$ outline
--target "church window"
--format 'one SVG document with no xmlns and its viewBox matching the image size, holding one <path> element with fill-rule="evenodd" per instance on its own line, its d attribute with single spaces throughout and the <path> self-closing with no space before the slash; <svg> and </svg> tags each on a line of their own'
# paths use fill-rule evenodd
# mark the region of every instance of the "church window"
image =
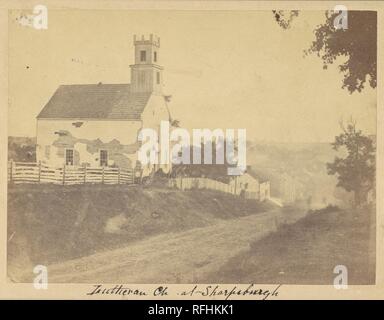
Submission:
<svg viewBox="0 0 384 320">
<path fill-rule="evenodd" d="M 74 165 L 74 150 L 72 149 L 66 149 L 65 152 L 65 161 L 66 165 Z"/>
<path fill-rule="evenodd" d="M 160 72 L 157 72 L 156 75 L 156 80 L 157 84 L 160 84 Z"/>
<path fill-rule="evenodd" d="M 106 150 L 100 150 L 100 166 L 107 166 L 108 164 L 108 151 Z"/>
<path fill-rule="evenodd" d="M 140 51 L 140 60 L 141 62 L 145 62 L 146 60 L 146 52 L 147 51 L 144 50 Z"/>
<path fill-rule="evenodd" d="M 155 50 L 154 55 L 154 62 L 157 62 L 157 53 Z"/>
</svg>

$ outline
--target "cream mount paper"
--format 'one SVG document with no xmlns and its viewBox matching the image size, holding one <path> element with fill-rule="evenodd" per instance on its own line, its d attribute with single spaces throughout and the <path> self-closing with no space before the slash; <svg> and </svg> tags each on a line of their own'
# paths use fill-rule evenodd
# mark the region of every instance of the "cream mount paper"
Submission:
<svg viewBox="0 0 384 320">
<path fill-rule="evenodd" d="M 382 44 L 383 2 L 347 1 L 342 3 L 317 1 L 295 2 L 259 1 L 113 1 L 46 1 L 38 5 L 28 1 L 2 2 L 0 6 L 2 72 L 0 77 L 1 121 L 1 258 L 0 262 L 1 298 L 64 299 L 351 299 L 382 298 L 383 281 L 382 156 Z M 233 133 L 235 158 L 229 152 Z"/>
</svg>

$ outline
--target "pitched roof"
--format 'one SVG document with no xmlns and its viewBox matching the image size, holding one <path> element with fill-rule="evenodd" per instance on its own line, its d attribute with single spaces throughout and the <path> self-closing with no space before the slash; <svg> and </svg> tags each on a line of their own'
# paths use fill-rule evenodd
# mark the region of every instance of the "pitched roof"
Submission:
<svg viewBox="0 0 384 320">
<path fill-rule="evenodd" d="M 67 119 L 112 119 L 139 120 L 151 94 L 152 93 L 130 93 L 130 84 L 100 84 L 74 85 L 61 85 L 56 91 L 49 101 L 36 118 L 40 119 L 44 118 Z"/>
<path fill-rule="evenodd" d="M 261 183 L 268 181 L 269 181 L 269 178 L 263 173 L 257 170 L 256 170 L 250 166 L 247 166 L 246 173 L 247 173 L 251 176 L 256 179 Z"/>
</svg>

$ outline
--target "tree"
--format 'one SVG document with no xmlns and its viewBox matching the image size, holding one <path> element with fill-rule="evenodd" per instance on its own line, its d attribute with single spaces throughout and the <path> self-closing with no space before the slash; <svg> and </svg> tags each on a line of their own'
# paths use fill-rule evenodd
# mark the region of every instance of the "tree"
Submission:
<svg viewBox="0 0 384 320">
<path fill-rule="evenodd" d="M 372 88 L 376 88 L 377 80 L 377 56 L 377 13 L 373 11 L 348 11 L 348 29 L 336 29 L 333 22 L 339 13 L 332 13 L 326 12 L 326 19 L 325 23 L 317 27 L 314 32 L 316 38 L 313 42 L 307 53 L 316 53 L 323 61 L 323 68 L 326 69 L 328 65 L 333 63 L 339 56 L 343 56 L 347 57 L 347 61 L 339 66 L 339 70 L 344 74 L 342 89 L 346 88 L 351 93 L 356 91 L 360 92 L 364 87 L 369 77 L 369 84 Z"/>
<path fill-rule="evenodd" d="M 340 72 L 344 74 L 342 88 L 347 89 L 350 93 L 359 92 L 363 89 L 368 81 L 371 88 L 376 88 L 377 82 L 377 12 L 373 11 L 347 11 L 347 29 L 335 29 L 334 22 L 340 12 L 329 11 L 325 11 L 325 22 L 314 29 L 315 39 L 311 44 L 309 49 L 305 51 L 305 55 L 311 54 L 315 54 L 322 59 L 324 69 L 335 62 L 338 58 L 344 56 L 348 60 L 339 66 Z M 293 18 L 298 16 L 299 12 L 295 11 L 286 12 L 273 10 L 274 18 L 280 26 L 284 29 L 290 28 Z"/>
<path fill-rule="evenodd" d="M 335 137 L 335 142 L 332 143 L 333 149 L 337 151 L 341 149 L 346 150 L 346 158 L 336 157 L 333 163 L 327 163 L 327 170 L 329 175 L 337 175 L 338 181 L 337 186 L 341 187 L 349 192 L 354 192 L 355 205 L 358 206 L 363 203 L 369 190 L 374 189 L 375 179 L 375 146 L 373 140 L 369 137 L 362 134 L 362 131 L 356 128 L 356 124 L 352 119 L 345 127 L 341 122 L 342 133 Z"/>
<path fill-rule="evenodd" d="M 293 20 L 293 19 L 299 15 L 299 11 L 297 10 L 286 11 L 280 10 L 272 10 L 273 13 L 276 21 L 283 29 L 289 29 Z"/>
</svg>

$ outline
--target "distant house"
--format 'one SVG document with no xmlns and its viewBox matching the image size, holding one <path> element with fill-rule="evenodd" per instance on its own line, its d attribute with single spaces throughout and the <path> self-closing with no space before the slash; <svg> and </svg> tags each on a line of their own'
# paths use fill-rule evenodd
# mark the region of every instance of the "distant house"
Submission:
<svg viewBox="0 0 384 320">
<path fill-rule="evenodd" d="M 192 177 L 196 178 L 201 177 L 208 178 L 214 180 L 219 181 L 223 183 L 228 184 L 233 177 L 228 175 L 228 168 L 236 166 L 228 163 L 226 159 L 224 159 L 223 163 L 216 163 L 216 155 L 221 152 L 224 156 L 225 152 L 224 146 L 226 141 L 217 142 L 213 140 L 208 141 L 204 141 L 201 146 L 191 145 L 185 146 L 181 153 L 189 153 L 189 164 L 180 163 L 182 164 L 173 164 L 172 177 L 180 177 L 182 176 L 187 177 Z M 205 152 L 207 146 L 211 147 L 211 163 L 205 165 Z M 197 164 L 193 163 L 193 155 L 198 149 L 201 157 L 201 164 Z"/>
<path fill-rule="evenodd" d="M 229 187 L 230 187 L 231 193 L 242 196 L 245 198 L 263 201 L 270 198 L 270 181 L 267 179 L 255 173 L 249 165 L 243 175 L 235 176 L 228 175 L 228 168 L 233 166 L 227 163 L 221 164 L 216 164 L 214 159 L 212 164 L 182 164 L 174 165 L 172 174 L 173 178 L 181 177 L 196 178 L 207 178 L 211 180 L 220 182 Z M 212 145 L 213 155 L 215 155 L 217 146 L 214 142 Z M 202 145 L 201 152 L 204 159 L 204 148 Z"/>
<path fill-rule="evenodd" d="M 305 188 L 303 184 L 292 176 L 284 172 L 284 173 L 281 174 L 278 184 L 279 194 L 279 196 L 283 202 L 283 203 L 288 204 L 292 203 L 298 200 L 302 200 L 304 197 L 304 190 Z"/>
<path fill-rule="evenodd" d="M 137 152 L 140 145 L 137 140 L 139 130 L 144 127 L 158 129 L 162 120 L 166 121 L 170 118 L 165 97 L 162 90 L 163 86 L 163 68 L 159 64 L 160 38 L 150 35 L 148 39 L 134 37 L 134 47 L 135 61 L 131 67 L 131 84 L 89 84 L 61 85 L 41 111 L 37 117 L 37 145 L 36 156 L 37 160 L 52 166 L 83 166 L 102 166 L 135 167 L 137 162 Z M 169 166 L 163 165 L 163 170 L 168 172 Z"/>
<path fill-rule="evenodd" d="M 270 198 L 270 183 L 268 180 L 264 179 L 259 176 L 249 167 L 248 167 L 245 173 L 242 175 L 235 177 L 231 180 L 230 185 L 234 186 L 235 194 L 242 195 L 246 198 L 251 199 L 256 199 L 260 201 L 263 201 Z"/>
<path fill-rule="evenodd" d="M 267 180 L 265 181 L 260 182 L 259 200 L 262 201 L 263 201 L 270 198 L 270 181 Z"/>
</svg>

